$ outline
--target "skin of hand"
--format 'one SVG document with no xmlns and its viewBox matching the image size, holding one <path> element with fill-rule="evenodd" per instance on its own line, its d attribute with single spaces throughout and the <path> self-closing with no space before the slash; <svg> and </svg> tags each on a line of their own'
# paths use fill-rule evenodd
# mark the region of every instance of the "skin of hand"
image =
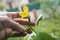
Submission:
<svg viewBox="0 0 60 40">
<path fill-rule="evenodd" d="M 7 14 L 8 17 L 0 17 L 0 26 L 2 27 L 0 28 L 0 40 L 2 40 L 6 38 L 14 31 L 17 31 L 18 33 L 14 35 L 23 36 L 27 35 L 27 31 L 26 28 L 23 25 L 21 25 L 23 23 L 19 24 L 20 23 L 19 21 L 17 23 L 16 20 L 13 20 L 14 18 L 20 18 L 19 14 L 17 13 L 17 14 Z M 34 27 L 35 23 L 32 22 L 31 25 L 33 25 Z M 27 21 L 29 23 L 28 21 Z M 32 23 L 34 23 L 32 24 Z M 28 24 L 27 24 L 28 25 Z M 34 25 L 33 24 L 34 24 Z"/>
<path fill-rule="evenodd" d="M 24 25 L 28 25 L 35 26 L 36 22 L 33 21 L 29 22 L 28 20 L 24 20 L 20 19 L 20 17 L 19 13 L 10 13 L 12 14 L 7 13 L 7 16 L 13 20 L 19 23 L 20 24 Z"/>
<path fill-rule="evenodd" d="M 0 36 L 1 38 L 0 39 L 4 39 L 2 38 L 6 37 L 11 33 L 13 32 L 11 31 L 16 31 L 20 33 L 21 36 L 21 33 L 24 37 L 27 33 L 25 27 L 14 21 L 7 17 L 1 17 L 0 15 Z M 9 28 L 9 29 L 8 30 L 8 28 Z"/>
</svg>

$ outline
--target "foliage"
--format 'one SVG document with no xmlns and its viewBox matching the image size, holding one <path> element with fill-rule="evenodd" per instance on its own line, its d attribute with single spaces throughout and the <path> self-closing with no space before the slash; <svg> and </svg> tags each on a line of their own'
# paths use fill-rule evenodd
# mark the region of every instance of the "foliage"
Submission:
<svg viewBox="0 0 60 40">
<path fill-rule="evenodd" d="M 48 32 L 46 33 L 51 34 L 57 37 L 60 37 L 60 20 L 59 22 L 60 18 L 55 19 L 51 18 L 52 19 L 47 19 L 43 20 L 39 23 L 40 25 L 40 30 L 44 32 Z"/>
<path fill-rule="evenodd" d="M 0 10 L 3 10 L 4 7 L 1 5 L 0 6 Z"/>
<path fill-rule="evenodd" d="M 42 9 L 44 13 L 48 14 L 48 16 L 52 17 L 50 16 L 56 17 L 57 13 L 57 9 L 59 5 L 59 1 L 58 3 L 59 0 L 42 0 L 44 1 L 41 0 L 41 9 Z"/>
<path fill-rule="evenodd" d="M 54 18 L 48 19 L 46 19 L 39 21 L 38 26 L 38 32 L 36 28 L 37 27 L 32 27 L 34 32 L 36 33 L 36 36 L 32 36 L 31 40 L 57 40 L 55 39 L 60 37 L 60 33 L 59 35 L 60 31 L 60 28 L 59 30 L 60 26 L 60 20 L 59 22 L 60 18 L 59 16 L 57 19 L 52 19 Z M 26 40 L 24 39 L 28 40 L 28 37 L 30 36 L 25 36 L 27 37 L 22 37 L 10 38 L 7 40 Z M 51 34 L 54 33 L 54 35 Z"/>
<path fill-rule="evenodd" d="M 43 32 L 38 32 L 38 34 L 36 36 L 33 40 L 57 40 L 53 37 L 50 37 L 52 36 L 48 34 Z"/>
<path fill-rule="evenodd" d="M 41 3 L 41 9 L 46 13 L 50 15 L 48 16 L 52 16 L 49 14 L 52 13 L 52 15 L 56 18 L 52 18 L 42 19 L 42 16 L 41 19 L 38 20 L 37 25 L 33 28 L 32 26 L 32 30 L 35 32 L 36 36 L 32 36 L 31 39 L 32 40 L 57 40 L 58 37 L 59 39 L 60 40 L 60 16 L 57 16 L 57 19 L 55 14 L 57 14 L 57 11 L 56 10 L 58 6 L 58 0 L 56 0 L 55 4 L 52 0 L 42 0 L 40 1 Z M 27 37 L 20 37 L 16 38 L 18 37 L 9 39 L 7 40 L 28 40 L 28 37 L 30 36 L 25 36 Z M 51 11 L 52 11 L 52 12 L 51 13 Z M 27 27 L 28 27 L 28 26 L 27 25 Z"/>
</svg>

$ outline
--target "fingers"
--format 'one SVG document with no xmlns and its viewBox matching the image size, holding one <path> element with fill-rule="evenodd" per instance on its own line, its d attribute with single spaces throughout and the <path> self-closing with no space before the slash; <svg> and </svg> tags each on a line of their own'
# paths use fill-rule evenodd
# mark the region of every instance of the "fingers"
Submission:
<svg viewBox="0 0 60 40">
<path fill-rule="evenodd" d="M 8 27 L 13 29 L 15 31 L 22 32 L 26 32 L 26 31 L 25 27 L 14 21 L 10 19 L 6 22 L 8 22 Z"/>
<path fill-rule="evenodd" d="M 5 31 L 5 38 L 9 36 L 13 31 L 11 28 L 6 28 Z"/>
<path fill-rule="evenodd" d="M 19 32 L 16 32 L 12 30 L 11 28 L 7 28 L 5 29 L 5 38 L 8 38 L 9 35 L 10 37 L 21 37 L 21 36 L 26 36 L 27 35 L 27 32 L 21 33 L 21 32 L 19 33 Z M 12 34 L 12 35 L 11 34 Z M 10 35 L 11 35 L 11 36 Z"/>
<path fill-rule="evenodd" d="M 0 17 L 0 31 L 1 31 L 7 28 L 11 28 L 11 29 L 16 31 L 19 32 L 24 32 L 22 33 L 26 32 L 26 31 L 25 27 L 16 22 L 11 19 L 10 19 L 7 17 Z"/>
<path fill-rule="evenodd" d="M 12 19 L 13 19 L 12 15 L 7 13 L 7 16 Z"/>
<path fill-rule="evenodd" d="M 6 28 L 5 31 L 5 39 L 9 38 L 7 37 L 17 37 L 26 36 L 27 34 L 27 32 L 21 33 L 20 31 L 20 33 L 12 30 L 11 28 Z M 10 36 L 10 35 L 11 35 L 12 36 Z"/>
<path fill-rule="evenodd" d="M 19 14 L 20 13 L 10 13 L 12 14 L 8 13 L 7 12 L 7 16 L 14 20 L 15 21 L 23 25 L 28 25 L 35 26 L 35 22 L 30 22 L 27 20 L 21 20 Z"/>
<path fill-rule="evenodd" d="M 9 37 L 9 35 L 11 35 L 10 37 L 23 37 L 27 35 L 27 32 L 24 32 L 24 33 L 19 33 L 19 32 L 16 32 L 15 34 L 14 31 L 12 31 L 12 29 L 9 28 L 7 28 L 6 29 L 0 32 L 0 40 L 7 39 Z M 13 35 L 11 35 L 12 33 Z M 13 33 L 14 33 L 14 34 Z"/>
<path fill-rule="evenodd" d="M 23 37 L 27 35 L 27 32 L 21 33 L 17 32 L 13 33 L 15 32 L 11 33 L 14 34 L 10 36 L 13 37 Z"/>
<path fill-rule="evenodd" d="M 0 31 L 0 40 L 6 39 L 12 32 L 12 29 L 8 28 L 4 29 L 6 30 Z"/>
<path fill-rule="evenodd" d="M 8 17 L 0 17 L 0 27 L 2 25 L 2 27 L 4 27 L 5 29 L 2 30 L 0 30 L 0 32 L 1 34 L 0 34 L 0 39 L 2 39 L 8 36 L 8 35 L 10 35 L 13 31 L 17 31 L 18 33 L 14 35 L 17 35 L 18 36 L 19 35 L 19 36 L 24 36 L 27 35 L 27 31 L 24 26 L 20 25 L 20 24 L 14 21 L 13 20 L 8 18 Z M 14 30 L 12 31 L 12 30 Z M 1 28 L 2 29 L 2 28 Z M 7 28 L 7 29 L 6 29 Z M 3 30 L 4 30 L 4 31 Z M 1 32 L 2 31 L 2 32 Z"/>
<path fill-rule="evenodd" d="M 0 31 L 0 40 L 4 39 L 5 35 L 5 31 L 3 30 L 4 31 Z"/>
<path fill-rule="evenodd" d="M 20 17 L 19 13 L 10 13 L 12 14 L 8 13 L 7 12 L 7 16 L 12 19 L 15 18 L 20 18 Z"/>
<path fill-rule="evenodd" d="M 3 40 L 7 38 L 12 32 L 12 30 L 7 28 L 8 29 L 6 29 L 2 31 L 0 31 L 0 40 Z"/>
<path fill-rule="evenodd" d="M 29 29 L 28 31 L 23 25 L 21 25 L 18 23 L 12 20 L 10 20 L 10 24 L 11 24 L 10 28 L 11 28 L 15 31 L 19 32 L 20 34 L 20 36 L 24 36 L 25 35 L 33 33 L 31 32 L 33 31 Z M 17 33 L 16 35 L 18 35 Z"/>
<path fill-rule="evenodd" d="M 8 17 L 4 16 L 0 16 L 0 31 L 1 31 L 7 28 L 8 21 L 7 23 L 8 20 Z"/>
<path fill-rule="evenodd" d="M 18 18 L 16 18 L 12 19 L 20 24 L 24 25 L 28 25 L 35 26 L 35 22 L 30 22 L 27 20 L 22 19 Z"/>
<path fill-rule="evenodd" d="M 27 29 L 27 33 L 30 34 L 32 33 L 32 29 Z"/>
</svg>

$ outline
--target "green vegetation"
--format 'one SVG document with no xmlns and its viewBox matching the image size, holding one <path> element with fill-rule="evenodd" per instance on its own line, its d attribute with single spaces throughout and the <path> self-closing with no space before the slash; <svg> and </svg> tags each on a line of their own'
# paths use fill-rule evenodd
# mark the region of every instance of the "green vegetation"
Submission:
<svg viewBox="0 0 60 40">
<path fill-rule="evenodd" d="M 0 5 L 0 10 L 3 10 L 4 6 L 3 8 L 3 5 Z"/>
<path fill-rule="evenodd" d="M 58 3 L 59 0 L 56 0 L 55 4 L 54 2 L 53 4 L 52 0 L 40 0 L 41 4 L 41 9 L 42 9 L 44 13 L 49 14 L 47 15 L 51 18 L 42 19 L 42 18 L 38 20 L 36 27 L 32 28 L 36 35 L 33 36 L 29 39 L 34 40 L 58 40 L 56 39 L 60 40 L 60 14 L 58 17 L 58 13 L 56 9 L 58 8 L 59 1 Z M 12 38 L 8 38 L 8 40 L 28 40 L 29 38 L 28 37 L 30 36 L 25 36 L 27 37 L 20 37 Z M 50 14 L 51 14 L 51 15 L 50 16 Z M 37 29 L 38 29 L 38 30 L 37 31 Z"/>
<path fill-rule="evenodd" d="M 56 39 L 60 37 L 60 17 L 56 18 L 58 19 L 49 18 L 51 19 L 45 19 L 38 22 L 38 30 L 37 32 L 36 28 L 37 27 L 33 28 L 36 33 L 36 36 L 33 36 L 32 35 L 31 40 L 58 40 Z M 14 37 L 16 38 L 12 37 L 14 38 L 10 38 L 7 40 L 26 40 L 24 39 L 28 40 L 28 36 L 24 37 Z M 52 33 L 53 33 L 53 34 L 52 35 Z"/>
</svg>

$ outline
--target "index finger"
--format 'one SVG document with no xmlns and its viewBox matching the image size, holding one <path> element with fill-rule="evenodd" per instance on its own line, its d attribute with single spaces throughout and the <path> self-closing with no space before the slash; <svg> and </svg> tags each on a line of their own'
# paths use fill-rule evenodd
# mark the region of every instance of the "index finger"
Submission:
<svg viewBox="0 0 60 40">
<path fill-rule="evenodd" d="M 20 18 L 20 17 L 19 13 L 7 13 L 7 16 L 12 19 L 15 18 Z"/>
</svg>

